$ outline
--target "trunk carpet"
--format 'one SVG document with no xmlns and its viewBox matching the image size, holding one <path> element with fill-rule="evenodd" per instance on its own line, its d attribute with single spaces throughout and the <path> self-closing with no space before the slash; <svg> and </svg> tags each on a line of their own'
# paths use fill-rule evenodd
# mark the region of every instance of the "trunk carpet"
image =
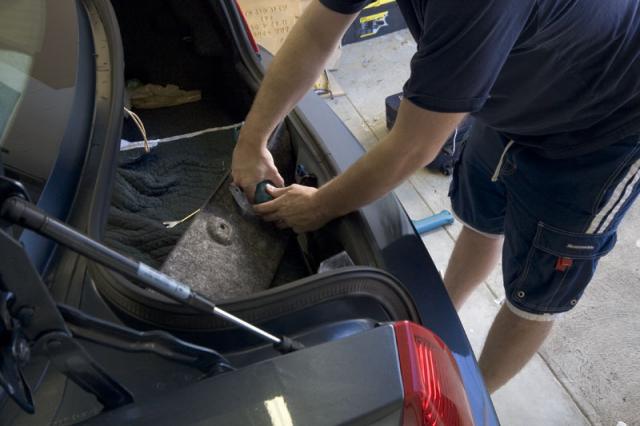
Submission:
<svg viewBox="0 0 640 426">
<path fill-rule="evenodd" d="M 120 152 L 114 184 L 111 207 L 104 239 L 105 243 L 122 254 L 143 262 L 191 285 L 210 297 L 219 300 L 245 295 L 296 280 L 310 275 L 297 242 L 262 222 L 241 217 L 232 201 L 226 185 L 220 186 L 227 176 L 236 137 L 236 129 L 229 129 L 161 143 L 146 155 L 141 148 Z M 163 221 L 181 219 L 204 205 L 203 212 L 173 228 L 165 228 Z M 229 241 L 219 245 L 220 231 L 212 231 L 211 224 L 230 226 Z M 291 166 L 280 164 L 283 171 Z M 194 131 L 193 127 L 184 130 Z"/>
<path fill-rule="evenodd" d="M 107 245 L 124 254 L 155 267 L 159 268 L 182 235 L 189 228 L 189 220 L 171 229 L 165 228 L 161 221 L 181 219 L 200 207 L 208 200 L 227 174 L 235 141 L 235 130 L 208 133 L 193 137 L 160 144 L 147 155 L 140 149 L 121 152 L 113 189 L 112 202 L 104 239 Z"/>
<path fill-rule="evenodd" d="M 267 223 L 255 215 L 242 212 L 234 200 L 229 189 L 232 177 L 228 177 L 219 189 L 191 222 L 188 229 L 166 259 L 161 271 L 190 286 L 212 300 L 221 301 L 251 295 L 269 288 L 273 280 L 286 248 L 290 232 L 278 230 L 273 224 Z"/>
</svg>

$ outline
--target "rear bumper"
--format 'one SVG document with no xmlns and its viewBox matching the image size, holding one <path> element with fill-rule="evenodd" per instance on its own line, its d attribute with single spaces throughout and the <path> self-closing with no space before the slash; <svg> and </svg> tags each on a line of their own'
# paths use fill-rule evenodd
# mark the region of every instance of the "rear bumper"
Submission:
<svg viewBox="0 0 640 426">
<path fill-rule="evenodd" d="M 218 424 L 231 425 L 272 425 L 276 424 L 315 425 L 360 424 L 401 425 L 403 402 L 403 388 L 394 331 L 391 325 L 385 325 L 347 338 L 308 348 L 205 380 L 176 391 L 164 394 L 146 402 L 135 403 L 90 419 L 92 425 L 128 424 L 133 425 Z"/>
</svg>

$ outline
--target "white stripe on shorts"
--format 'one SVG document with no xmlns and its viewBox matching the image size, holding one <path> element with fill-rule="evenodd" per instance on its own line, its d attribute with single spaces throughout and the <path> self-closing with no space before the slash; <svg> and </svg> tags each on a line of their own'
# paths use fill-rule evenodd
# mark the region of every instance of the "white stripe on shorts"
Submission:
<svg viewBox="0 0 640 426">
<path fill-rule="evenodd" d="M 631 195 L 635 186 L 640 179 L 640 171 L 636 171 L 635 175 L 627 186 L 623 195 L 620 199 L 613 211 L 609 214 L 605 222 L 599 228 L 596 232 L 602 232 L 606 231 L 612 221 L 615 217 L 618 212 L 625 204 L 628 199 Z"/>
<path fill-rule="evenodd" d="M 592 221 L 586 232 L 588 234 L 593 234 L 599 231 L 603 232 L 611 222 L 621 207 L 631 194 L 633 187 L 640 177 L 638 173 L 640 169 L 640 158 L 634 163 L 632 164 L 624 178 L 619 182 L 605 206 L 598 212 Z M 602 222 L 604 226 L 597 226 Z M 627 186 L 627 185 L 631 180 L 631 184 Z"/>
</svg>

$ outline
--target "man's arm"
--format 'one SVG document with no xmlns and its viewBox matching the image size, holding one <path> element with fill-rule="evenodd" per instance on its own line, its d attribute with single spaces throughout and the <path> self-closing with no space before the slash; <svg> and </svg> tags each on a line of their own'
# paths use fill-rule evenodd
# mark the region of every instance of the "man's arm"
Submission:
<svg viewBox="0 0 640 426">
<path fill-rule="evenodd" d="M 297 22 L 273 61 L 258 92 L 239 137 L 238 143 L 233 155 L 232 172 L 234 182 L 241 187 L 252 197 L 257 183 L 265 179 L 269 179 L 279 186 L 284 184 L 267 149 L 268 138 L 275 128 L 285 117 L 310 88 L 320 74 L 326 62 L 336 47 L 344 32 L 357 14 L 347 15 L 332 11 L 316 0 L 311 3 Z"/>
<path fill-rule="evenodd" d="M 426 110 L 416 106 L 409 101 L 402 100 L 396 122 L 391 132 L 377 145 L 342 174 L 318 189 L 295 185 L 285 188 L 268 188 L 275 200 L 255 206 L 254 210 L 267 220 L 279 222 L 281 226 L 292 227 L 297 233 L 317 229 L 333 218 L 349 213 L 381 197 L 393 189 L 412 174 L 417 169 L 431 162 L 440 150 L 447 139 L 466 114 L 462 113 L 439 113 Z"/>
</svg>

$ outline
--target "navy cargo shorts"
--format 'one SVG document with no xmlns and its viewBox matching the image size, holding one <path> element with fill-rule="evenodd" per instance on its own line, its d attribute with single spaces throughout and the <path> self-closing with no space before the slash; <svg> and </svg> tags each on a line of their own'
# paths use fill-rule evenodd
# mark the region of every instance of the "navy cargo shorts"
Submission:
<svg viewBox="0 0 640 426">
<path fill-rule="evenodd" d="M 503 259 L 503 275 L 507 306 L 516 314 L 527 319 L 540 320 L 552 319 L 575 306 L 593 276 L 599 259 L 615 247 L 617 226 L 640 192 L 640 136 L 629 137 L 596 152 L 566 159 L 551 159 L 541 156 L 538 150 L 514 144 L 490 128 L 476 122 L 470 132 L 468 141 L 455 168 L 449 194 L 455 214 L 468 228 L 491 237 L 504 236 Z"/>
</svg>

